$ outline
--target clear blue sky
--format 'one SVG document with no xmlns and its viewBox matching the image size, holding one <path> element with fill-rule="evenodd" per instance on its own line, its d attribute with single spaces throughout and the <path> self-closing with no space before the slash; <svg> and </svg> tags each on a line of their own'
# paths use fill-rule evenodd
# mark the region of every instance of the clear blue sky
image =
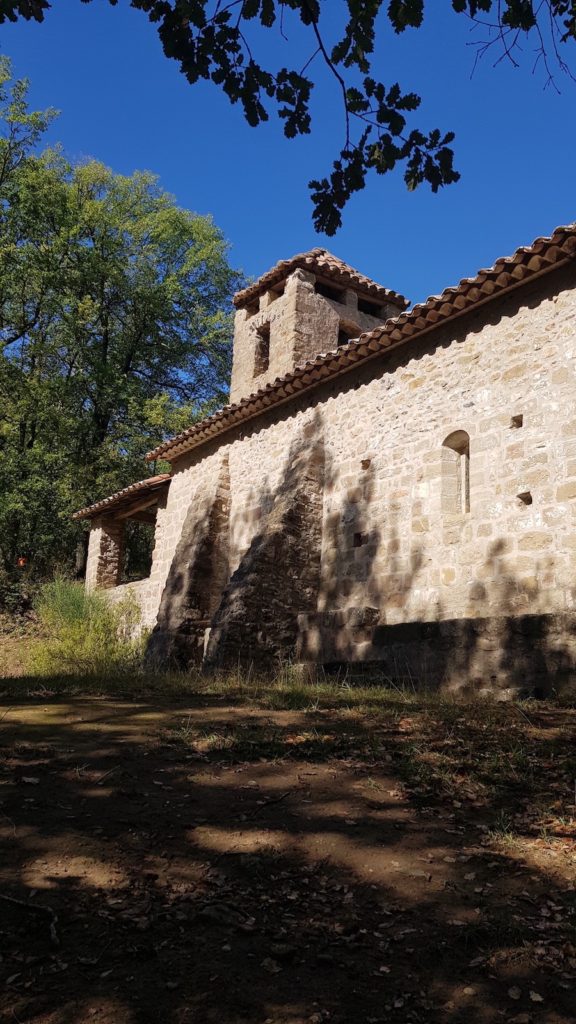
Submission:
<svg viewBox="0 0 576 1024">
<path fill-rule="evenodd" d="M 156 31 L 142 12 L 130 10 L 127 0 L 112 8 L 103 0 L 86 5 L 77 0 L 56 0 L 43 25 L 20 22 L 0 28 L 0 50 L 12 57 L 17 75 L 30 77 L 33 106 L 56 106 L 62 114 L 50 132 L 51 141 L 60 140 L 71 158 L 97 157 L 122 174 L 143 168 L 154 171 L 180 204 L 201 213 L 211 213 L 231 243 L 231 261 L 250 275 L 259 275 L 277 260 L 316 245 L 324 245 L 368 275 L 418 301 L 565 223 L 576 220 L 576 132 L 574 128 L 576 84 L 558 75 L 561 96 L 546 88 L 543 70 L 532 75 L 533 57 L 527 47 L 520 71 L 503 62 L 493 68 L 496 52 L 484 58 L 471 79 L 475 51 L 469 22 L 433 0 L 426 28 L 396 37 L 384 23 L 377 74 L 384 81 L 418 91 L 425 99 L 416 117 L 420 126 L 456 130 L 456 162 L 462 181 L 434 195 L 426 186 L 409 195 L 399 174 L 386 178 L 370 177 L 367 189 L 348 205 L 343 229 L 331 240 L 313 232 L 307 181 L 327 173 L 341 140 L 342 123 L 337 94 L 323 75 L 314 106 L 313 135 L 290 142 L 284 139 L 277 119 L 258 129 L 248 128 L 240 112 L 211 84 L 189 87 L 175 62 L 164 58 Z M 303 56 L 301 32 L 290 30 L 290 44 Z M 282 52 L 267 32 L 263 41 L 276 54 Z M 335 17 L 341 4 L 330 0 Z"/>
</svg>

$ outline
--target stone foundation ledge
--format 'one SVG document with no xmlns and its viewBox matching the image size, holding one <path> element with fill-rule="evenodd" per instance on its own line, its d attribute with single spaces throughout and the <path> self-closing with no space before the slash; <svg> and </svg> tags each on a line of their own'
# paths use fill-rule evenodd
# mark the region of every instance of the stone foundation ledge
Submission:
<svg viewBox="0 0 576 1024">
<path fill-rule="evenodd" d="M 388 625 L 382 622 L 379 608 L 356 607 L 299 616 L 296 658 L 298 663 L 322 665 L 327 673 L 344 673 L 357 678 L 371 678 L 417 689 L 443 689 L 460 692 L 464 695 L 491 694 L 501 698 L 532 696 L 545 697 L 576 690 L 576 614 L 567 613 L 408 622 Z"/>
</svg>

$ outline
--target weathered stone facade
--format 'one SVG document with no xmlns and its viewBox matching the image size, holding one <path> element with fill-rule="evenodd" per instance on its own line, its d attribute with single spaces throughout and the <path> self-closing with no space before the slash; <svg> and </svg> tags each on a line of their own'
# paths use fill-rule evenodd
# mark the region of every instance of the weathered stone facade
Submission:
<svg viewBox="0 0 576 1024">
<path fill-rule="evenodd" d="M 232 396 L 236 404 L 265 382 L 275 381 L 270 404 L 236 424 L 203 439 L 196 434 L 171 442 L 171 485 L 156 513 L 156 544 L 150 578 L 137 585 L 151 635 L 150 656 L 183 664 L 203 661 L 208 668 L 293 661 L 325 666 L 331 672 L 352 664 L 383 678 L 491 692 L 546 692 L 572 681 L 576 668 L 576 247 L 567 246 L 568 255 L 521 276 L 513 262 L 508 286 L 497 266 L 491 273 L 501 283 L 463 309 L 454 290 L 454 312 L 415 330 L 410 340 L 384 351 L 370 351 L 371 335 L 356 363 L 305 384 L 301 393 L 286 395 L 283 382 L 297 363 L 335 347 L 344 309 L 355 309 L 347 287 L 341 304 L 315 291 L 313 271 L 297 266 L 277 288 L 283 292 L 270 303 L 270 287 L 259 296 L 259 311 L 237 313 Z M 92 523 L 88 585 L 114 586 L 110 552 L 118 543 L 111 524 L 101 517 Z M 258 374 L 255 336 L 263 317 L 278 302 L 278 317 L 271 325 L 268 369 Z M 424 319 L 417 310 L 403 315 L 409 325 Z M 350 356 L 363 349 L 354 343 L 344 349 Z M 384 312 L 398 314 L 398 302 Z"/>
</svg>

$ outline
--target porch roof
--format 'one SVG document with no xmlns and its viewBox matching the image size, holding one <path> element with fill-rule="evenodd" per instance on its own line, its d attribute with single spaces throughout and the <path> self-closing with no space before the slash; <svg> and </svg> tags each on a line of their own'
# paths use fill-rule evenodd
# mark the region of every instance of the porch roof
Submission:
<svg viewBox="0 0 576 1024">
<path fill-rule="evenodd" d="M 72 516 L 73 520 L 90 519 L 104 514 L 134 511 L 137 512 L 149 507 L 155 503 L 163 492 L 167 491 L 171 478 L 170 473 L 156 475 L 134 483 L 117 492 L 75 512 Z"/>
</svg>

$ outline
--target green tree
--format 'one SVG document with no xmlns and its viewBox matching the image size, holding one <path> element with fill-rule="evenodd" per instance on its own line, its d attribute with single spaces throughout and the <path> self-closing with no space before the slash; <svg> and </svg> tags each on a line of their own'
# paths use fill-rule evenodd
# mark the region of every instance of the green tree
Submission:
<svg viewBox="0 0 576 1024">
<path fill-rule="evenodd" d="M 343 209 L 353 193 L 363 188 L 369 171 L 382 175 L 403 166 L 406 185 L 411 191 L 426 181 L 434 191 L 460 178 L 453 165 L 453 132 L 413 126 L 414 113 L 420 105 L 420 97 L 397 84 L 380 82 L 374 69 L 382 52 L 386 20 L 397 34 L 421 25 L 434 0 L 342 0 L 340 7 L 343 25 L 339 38 L 333 38 L 326 27 L 328 10 L 333 17 L 336 0 L 124 0 L 141 11 L 156 25 L 166 56 L 177 61 L 190 84 L 209 79 L 224 91 L 232 103 L 239 103 L 250 126 L 268 120 L 270 108 L 276 111 L 288 139 L 311 131 L 311 99 L 319 63 L 329 71 L 338 95 L 344 122 L 343 144 L 327 175 L 310 182 L 315 227 L 331 236 L 341 224 Z M 576 39 L 576 0 L 445 0 L 456 14 L 470 18 L 484 29 L 477 46 L 480 54 L 495 45 L 515 65 L 523 36 L 534 37 L 537 54 L 552 81 L 554 66 L 569 70 L 561 54 L 562 45 Z M 265 39 L 259 29 L 276 30 L 284 41 L 290 38 L 284 30 L 290 15 L 302 24 L 310 41 L 308 51 L 290 56 L 296 67 L 269 67 Z M 51 0 L 0 0 L 0 21 L 22 17 L 41 21 L 52 6 Z M 115 7 L 119 0 L 108 0 Z"/>
<path fill-rule="evenodd" d="M 229 265 L 225 240 L 210 218 L 179 209 L 150 173 L 120 176 L 96 161 L 73 167 L 58 150 L 36 155 L 33 150 L 50 115 L 27 112 L 24 83 L 9 84 L 9 64 L 1 64 L 5 136 L 0 153 L 7 170 L 0 184 L 0 558 L 6 568 L 13 566 L 18 555 L 27 556 L 38 575 L 70 560 L 80 529 L 69 520 L 74 509 L 149 473 L 143 454 L 163 438 L 225 401 L 231 353 L 231 294 L 242 282 Z"/>
</svg>

